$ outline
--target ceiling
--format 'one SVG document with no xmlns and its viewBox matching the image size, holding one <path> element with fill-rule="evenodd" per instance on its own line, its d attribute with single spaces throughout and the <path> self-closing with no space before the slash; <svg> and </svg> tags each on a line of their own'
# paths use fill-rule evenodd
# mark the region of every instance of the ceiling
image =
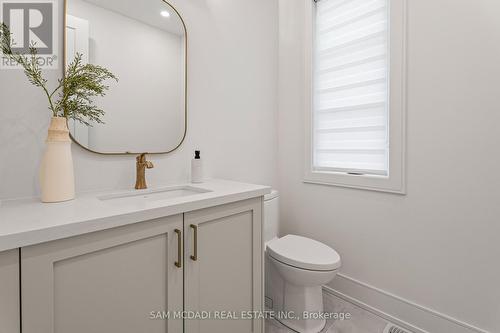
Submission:
<svg viewBox="0 0 500 333">
<path fill-rule="evenodd" d="M 143 0 L 139 1 L 135 0 L 83 0 L 95 5 L 118 13 L 128 17 L 163 30 L 183 37 L 185 33 L 182 21 L 173 8 L 162 0 Z M 160 13 L 163 11 L 168 11 L 170 15 L 169 17 L 163 17 Z"/>
</svg>

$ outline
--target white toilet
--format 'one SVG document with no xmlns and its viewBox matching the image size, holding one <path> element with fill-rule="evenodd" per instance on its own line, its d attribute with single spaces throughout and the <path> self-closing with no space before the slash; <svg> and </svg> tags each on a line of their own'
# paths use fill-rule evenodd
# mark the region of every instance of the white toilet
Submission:
<svg viewBox="0 0 500 333">
<path fill-rule="evenodd" d="M 322 286 L 333 279 L 341 265 L 340 257 L 337 252 L 328 246 L 312 239 L 293 235 L 288 235 L 277 239 L 279 219 L 279 204 L 278 192 L 274 191 L 264 197 L 264 229 L 265 251 L 265 292 L 266 308 L 272 310 L 277 319 L 286 326 L 300 333 L 318 333 L 324 328 L 326 321 L 319 316 L 323 311 Z M 309 318 L 302 317 L 304 313 L 314 314 Z"/>
</svg>

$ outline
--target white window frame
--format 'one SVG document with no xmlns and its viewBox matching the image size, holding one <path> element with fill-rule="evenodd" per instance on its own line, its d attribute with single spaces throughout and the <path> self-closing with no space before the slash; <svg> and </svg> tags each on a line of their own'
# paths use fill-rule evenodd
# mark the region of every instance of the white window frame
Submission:
<svg viewBox="0 0 500 333">
<path fill-rule="evenodd" d="M 313 106 L 314 92 L 313 88 L 314 30 L 315 5 L 313 0 L 305 0 L 305 5 L 305 95 L 305 153 L 304 182 L 318 184 L 387 192 L 406 194 L 406 175 L 405 171 L 406 159 L 406 48 L 407 22 L 407 0 L 389 0 L 390 62 L 389 74 L 390 78 L 389 101 L 389 176 L 365 175 L 352 175 L 347 173 L 318 171 L 313 170 Z"/>
</svg>

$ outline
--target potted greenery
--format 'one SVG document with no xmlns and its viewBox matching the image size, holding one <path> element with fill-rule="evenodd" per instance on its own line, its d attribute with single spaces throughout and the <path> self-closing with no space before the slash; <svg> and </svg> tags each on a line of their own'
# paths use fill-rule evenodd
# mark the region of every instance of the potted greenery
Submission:
<svg viewBox="0 0 500 333">
<path fill-rule="evenodd" d="M 105 112 L 93 103 L 95 98 L 104 96 L 109 88 L 104 82 L 109 79 L 117 80 L 114 74 L 105 68 L 100 66 L 82 63 L 82 54 L 77 54 L 72 62 L 67 66 L 63 77 L 59 79 L 54 88 L 49 88 L 47 79 L 45 79 L 37 60 L 37 49 L 33 43 L 30 47 L 30 52 L 29 56 L 13 52 L 12 47 L 14 45 L 8 27 L 2 23 L 0 30 L 0 47 L 3 55 L 16 62 L 22 67 L 27 78 L 31 84 L 42 89 L 48 100 L 48 107 L 52 116 L 48 132 L 45 151 L 40 170 L 41 192 L 41 198 L 43 202 L 59 202 L 74 199 L 75 195 L 73 163 L 71 152 L 71 143 L 66 119 L 73 119 L 89 126 L 93 123 L 102 123 L 101 118 Z"/>
</svg>

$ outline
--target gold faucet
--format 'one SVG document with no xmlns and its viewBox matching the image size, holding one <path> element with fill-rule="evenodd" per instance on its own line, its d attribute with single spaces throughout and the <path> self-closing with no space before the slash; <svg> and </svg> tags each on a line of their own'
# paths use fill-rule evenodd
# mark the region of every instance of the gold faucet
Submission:
<svg viewBox="0 0 500 333">
<path fill-rule="evenodd" d="M 136 182 L 135 189 L 147 189 L 147 186 L 145 176 L 145 170 L 146 168 L 150 169 L 154 167 L 153 163 L 149 161 L 146 160 L 146 153 L 144 153 L 136 157 Z"/>
</svg>

